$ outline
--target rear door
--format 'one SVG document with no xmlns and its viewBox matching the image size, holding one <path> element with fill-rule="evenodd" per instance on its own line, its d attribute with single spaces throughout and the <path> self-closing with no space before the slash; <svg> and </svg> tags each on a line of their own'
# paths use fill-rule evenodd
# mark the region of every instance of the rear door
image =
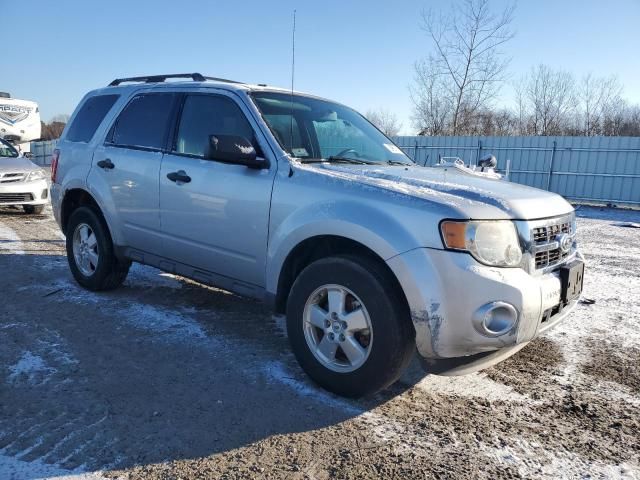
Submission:
<svg viewBox="0 0 640 480">
<path fill-rule="evenodd" d="M 130 100 L 116 119 L 107 135 L 105 143 L 97 148 L 94 154 L 92 174 L 100 175 L 109 188 L 114 221 L 118 222 L 126 245 L 142 251 L 157 254 L 161 251 L 162 243 L 160 229 L 159 202 L 159 187 L 158 178 L 170 122 L 177 96 L 173 93 L 150 93 L 139 93 Z"/>
<path fill-rule="evenodd" d="M 253 143 L 260 157 L 267 149 L 267 143 L 245 107 L 232 96 L 221 93 L 188 93 L 182 100 L 175 135 L 170 150 L 163 159 L 160 175 L 160 204 L 165 256 L 192 267 L 197 275 L 200 269 L 257 286 L 264 287 L 270 201 L 276 166 L 275 158 L 270 158 L 271 168 L 262 170 L 249 169 L 245 166 L 217 162 L 205 158 L 211 134 L 243 136 Z M 179 172 L 190 178 L 187 183 L 173 181 L 168 177 Z M 237 292 L 239 286 L 232 282 L 233 287 Z M 212 283 L 220 283 L 218 279 Z"/>
</svg>

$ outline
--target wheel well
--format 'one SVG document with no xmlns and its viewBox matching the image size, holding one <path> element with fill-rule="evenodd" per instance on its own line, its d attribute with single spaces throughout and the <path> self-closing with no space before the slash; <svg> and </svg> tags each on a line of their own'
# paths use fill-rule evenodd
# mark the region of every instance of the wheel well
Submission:
<svg viewBox="0 0 640 480">
<path fill-rule="evenodd" d="M 283 265 L 279 278 L 275 302 L 275 313 L 285 313 L 288 296 L 293 283 L 301 271 L 313 262 L 322 258 L 338 255 L 353 255 L 371 259 L 382 266 L 389 276 L 395 287 L 399 296 L 403 301 L 409 315 L 409 307 L 405 295 L 397 278 L 384 260 L 370 248 L 354 240 L 342 237 L 328 235 L 312 237 L 301 242 L 289 253 Z"/>
<path fill-rule="evenodd" d="M 72 189 L 66 193 L 62 204 L 61 213 L 61 224 L 63 233 L 66 235 L 66 229 L 69 218 L 75 209 L 81 206 L 93 206 L 99 214 L 103 215 L 96 201 L 89 193 L 82 189 Z"/>
</svg>

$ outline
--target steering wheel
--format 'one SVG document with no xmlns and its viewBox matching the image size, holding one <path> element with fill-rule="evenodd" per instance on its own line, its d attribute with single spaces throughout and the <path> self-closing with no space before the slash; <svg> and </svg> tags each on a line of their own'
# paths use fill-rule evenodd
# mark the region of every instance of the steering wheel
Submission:
<svg viewBox="0 0 640 480">
<path fill-rule="evenodd" d="M 343 150 L 342 151 L 335 155 L 335 156 L 339 157 L 343 157 L 350 153 L 351 153 L 357 157 L 358 158 L 360 158 L 360 154 L 354 149 L 351 148 Z"/>
</svg>

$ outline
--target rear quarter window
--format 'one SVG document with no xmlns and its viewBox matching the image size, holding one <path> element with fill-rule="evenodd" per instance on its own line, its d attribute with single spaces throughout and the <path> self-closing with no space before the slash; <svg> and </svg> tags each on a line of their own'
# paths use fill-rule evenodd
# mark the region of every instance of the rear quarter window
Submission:
<svg viewBox="0 0 640 480">
<path fill-rule="evenodd" d="M 72 142 L 82 142 L 87 143 L 92 139 L 97 129 L 111 108 L 119 97 L 119 95 L 110 94 L 112 95 L 100 95 L 89 98 L 82 106 L 70 126 L 65 139 Z"/>
</svg>

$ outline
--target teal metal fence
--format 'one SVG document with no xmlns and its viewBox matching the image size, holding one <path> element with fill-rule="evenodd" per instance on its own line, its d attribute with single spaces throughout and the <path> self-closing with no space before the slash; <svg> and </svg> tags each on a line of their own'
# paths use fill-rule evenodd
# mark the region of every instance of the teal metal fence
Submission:
<svg viewBox="0 0 640 480">
<path fill-rule="evenodd" d="M 396 143 L 412 158 L 421 165 L 433 165 L 442 157 L 458 157 L 468 164 L 476 164 L 479 158 L 492 154 L 497 158 L 499 171 L 505 173 L 509 165 L 509 180 L 519 183 L 555 192 L 571 200 L 606 204 L 640 206 L 640 137 L 425 137 L 421 136 L 411 137 L 404 136 L 395 138 Z"/>
</svg>

